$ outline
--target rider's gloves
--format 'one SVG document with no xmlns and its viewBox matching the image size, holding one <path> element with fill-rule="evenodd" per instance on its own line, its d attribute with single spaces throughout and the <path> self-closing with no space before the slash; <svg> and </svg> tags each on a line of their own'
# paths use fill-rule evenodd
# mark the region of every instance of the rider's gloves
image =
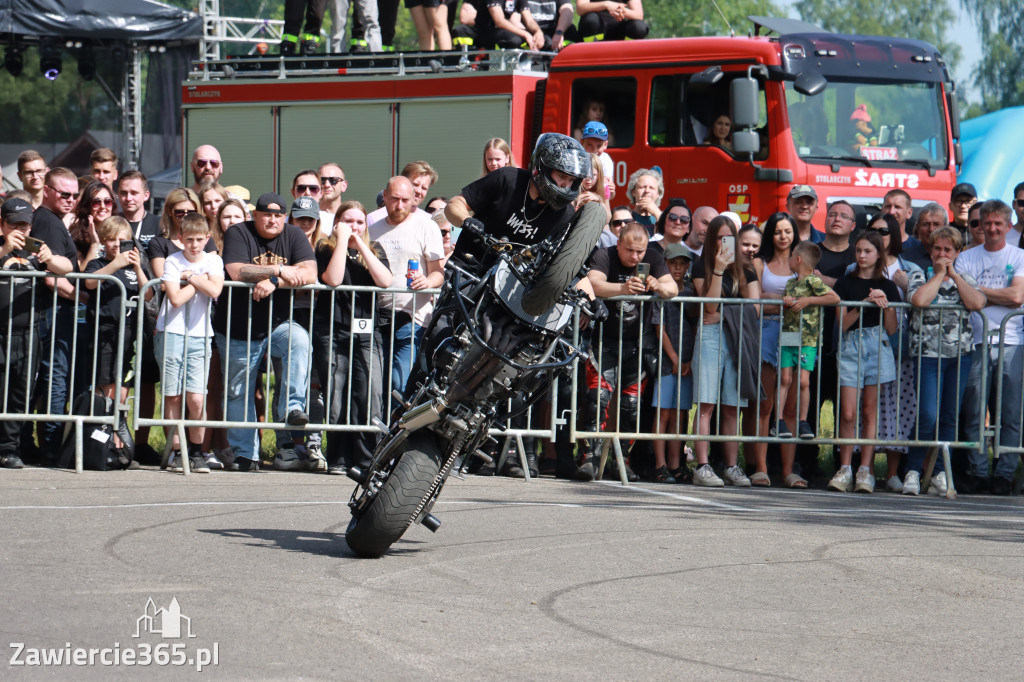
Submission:
<svg viewBox="0 0 1024 682">
<path fill-rule="evenodd" d="M 472 217 L 468 217 L 463 222 L 462 229 L 472 232 L 477 232 L 482 233 L 486 232 L 485 226 L 479 219 Z"/>
</svg>

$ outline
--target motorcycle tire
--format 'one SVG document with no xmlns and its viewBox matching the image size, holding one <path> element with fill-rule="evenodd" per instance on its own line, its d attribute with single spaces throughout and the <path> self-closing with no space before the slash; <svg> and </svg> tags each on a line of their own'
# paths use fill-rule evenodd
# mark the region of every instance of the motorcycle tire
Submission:
<svg viewBox="0 0 1024 682">
<path fill-rule="evenodd" d="M 379 492 L 361 516 L 352 519 L 346 531 L 346 541 L 351 550 L 361 557 L 377 558 L 383 555 L 407 530 L 421 507 L 420 503 L 430 494 L 433 482 L 440 470 L 442 459 L 442 453 L 434 436 L 428 432 L 414 433 L 407 440 L 405 450 Z"/>
<path fill-rule="evenodd" d="M 584 205 L 576 211 L 569 223 L 566 236 L 559 249 L 542 268 L 522 298 L 521 303 L 523 309 L 527 314 L 537 316 L 543 315 L 550 311 L 582 267 L 596 245 L 608 217 L 603 206 L 595 201 Z"/>
</svg>

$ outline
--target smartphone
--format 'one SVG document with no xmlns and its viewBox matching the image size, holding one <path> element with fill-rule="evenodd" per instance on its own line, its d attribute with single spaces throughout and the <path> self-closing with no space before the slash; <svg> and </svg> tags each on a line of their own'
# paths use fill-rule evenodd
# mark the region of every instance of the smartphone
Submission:
<svg viewBox="0 0 1024 682">
<path fill-rule="evenodd" d="M 30 253 L 39 253 L 41 247 L 44 243 L 43 241 L 26 235 L 24 250 Z"/>
<path fill-rule="evenodd" d="M 728 255 L 728 262 L 731 263 L 735 262 L 735 237 L 731 235 L 722 236 L 722 248 Z"/>
<path fill-rule="evenodd" d="M 135 244 L 134 240 L 121 240 L 119 244 L 119 252 L 127 252 L 131 251 L 135 248 Z"/>
<path fill-rule="evenodd" d="M 636 267 L 635 276 L 641 280 L 645 285 L 647 277 L 650 273 L 650 264 L 641 262 Z"/>
</svg>

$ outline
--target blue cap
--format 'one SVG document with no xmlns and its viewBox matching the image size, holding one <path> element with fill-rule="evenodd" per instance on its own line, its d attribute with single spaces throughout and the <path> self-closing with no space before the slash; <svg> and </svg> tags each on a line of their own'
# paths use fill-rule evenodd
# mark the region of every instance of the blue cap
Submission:
<svg viewBox="0 0 1024 682">
<path fill-rule="evenodd" d="M 597 138 L 605 141 L 608 140 L 608 131 L 607 127 L 604 123 L 597 121 L 589 121 L 584 127 L 582 133 L 582 138 Z"/>
</svg>

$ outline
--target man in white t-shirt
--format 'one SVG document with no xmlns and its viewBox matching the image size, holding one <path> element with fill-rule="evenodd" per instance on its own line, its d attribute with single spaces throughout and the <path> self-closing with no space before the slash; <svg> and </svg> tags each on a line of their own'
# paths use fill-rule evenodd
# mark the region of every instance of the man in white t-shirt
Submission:
<svg viewBox="0 0 1024 682">
<path fill-rule="evenodd" d="M 980 209 L 980 218 L 985 240 L 981 248 L 974 248 L 959 254 L 954 266 L 958 273 L 971 275 L 978 282 L 978 289 L 987 297 L 987 305 L 979 312 L 972 313 L 975 347 L 970 374 L 962 404 L 964 434 L 967 440 L 979 439 L 990 395 L 994 395 L 998 379 L 996 373 L 998 366 L 986 349 L 997 350 L 1000 342 L 999 329 L 1004 318 L 1020 308 L 1024 300 L 1024 251 L 1005 242 L 1011 223 L 1010 206 L 999 200 L 984 202 Z M 1024 368 L 1024 329 L 1020 315 L 1009 319 L 1002 339 L 1004 358 L 1002 377 L 1001 429 L 998 434 L 1000 445 L 1015 448 L 1021 445 L 1022 372 Z M 989 461 L 986 449 L 970 452 L 969 480 L 957 487 L 964 492 L 985 492 L 989 487 Z M 1010 493 L 1019 457 L 1017 453 L 1001 452 L 992 476 L 990 489 L 993 494 L 1006 495 Z M 986 377 L 987 395 L 980 394 L 982 376 Z M 983 343 L 986 333 L 989 340 L 988 347 Z"/>
<path fill-rule="evenodd" d="M 421 203 L 425 200 L 430 187 L 437 182 L 438 174 L 425 160 L 407 163 L 399 175 L 409 180 L 413 188 L 412 211 L 417 214 L 427 218 L 431 218 L 431 213 L 420 208 Z M 388 213 L 387 207 L 383 206 L 367 214 L 367 227 L 383 219 Z"/>
<path fill-rule="evenodd" d="M 342 202 L 342 196 L 347 190 L 347 181 L 344 172 L 338 163 L 329 162 L 320 166 L 318 170 L 319 181 L 321 186 L 321 195 L 319 201 L 322 233 L 330 235 L 334 224 L 334 218 Z"/>
<path fill-rule="evenodd" d="M 394 286 L 401 286 L 404 281 L 411 291 L 440 288 L 444 280 L 442 263 L 445 255 L 440 229 L 425 212 L 414 213 L 414 190 L 412 182 L 404 176 L 395 176 L 389 180 L 384 196 L 386 217 L 368 226 L 370 239 L 383 249 L 394 277 Z M 429 294 L 393 294 L 394 319 L 389 335 L 392 341 L 392 381 L 388 396 L 392 390 L 404 391 L 426 325 L 429 321 L 433 305 Z M 409 265 L 412 260 L 418 261 L 418 269 L 410 270 Z"/>
</svg>

